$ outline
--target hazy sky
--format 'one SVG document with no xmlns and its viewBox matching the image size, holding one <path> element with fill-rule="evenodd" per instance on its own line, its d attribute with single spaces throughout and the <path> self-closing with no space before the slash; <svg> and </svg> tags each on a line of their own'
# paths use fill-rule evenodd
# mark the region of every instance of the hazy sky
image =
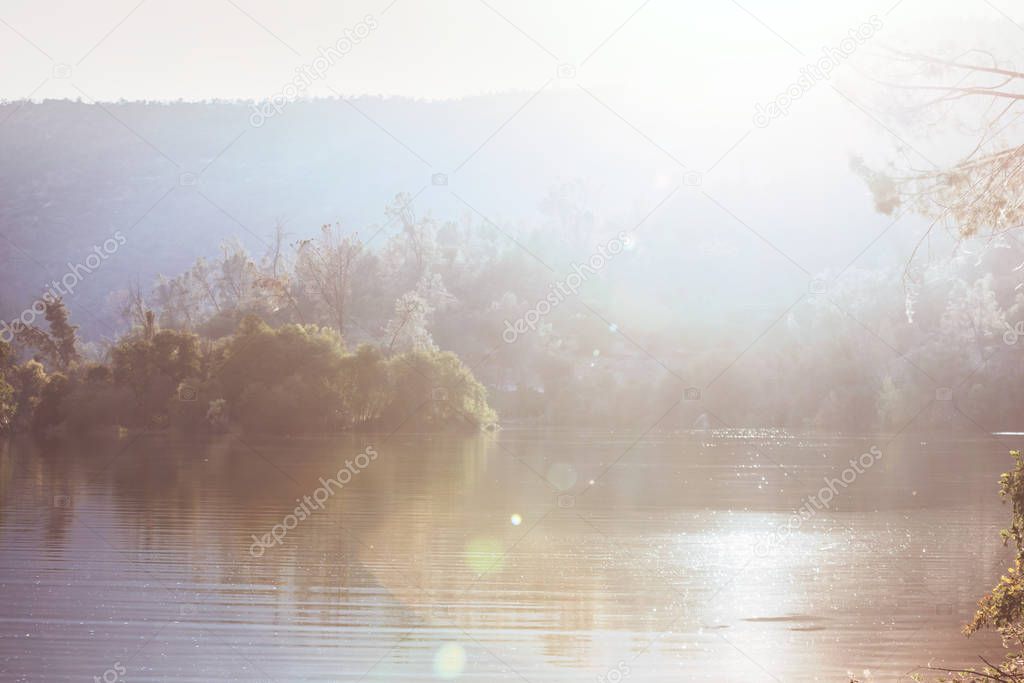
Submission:
<svg viewBox="0 0 1024 683">
<path fill-rule="evenodd" d="M 30 139 L 77 150 L 88 148 L 89 132 L 107 126 L 102 139 L 170 151 L 167 176 L 132 178 L 157 193 L 181 184 L 181 176 L 222 158 L 203 179 L 231 214 L 265 232 L 277 216 L 302 216 L 307 226 L 337 219 L 366 226 L 398 192 L 425 192 L 418 203 L 444 216 L 462 216 L 467 206 L 434 181 L 434 173 L 450 174 L 450 186 L 474 199 L 487 197 L 482 210 L 498 219 L 528 217 L 554 186 L 581 179 L 588 187 L 588 205 L 599 215 L 633 225 L 650 213 L 667 230 L 691 231 L 698 242 L 707 230 L 749 221 L 781 252 L 819 269 L 844 266 L 893 221 L 877 213 L 864 182 L 850 170 L 851 156 L 864 156 L 875 169 L 891 157 L 929 169 L 950 163 L 978 141 L 968 134 L 951 143 L 889 104 L 893 93 L 868 79 L 871 54 L 886 45 L 948 54 L 979 46 L 1007 57 L 1024 42 L 1024 6 L 1005 0 L 554 0 L 312 0 L 295 4 L 262 0 L 103 0 L 86 3 L 0 0 L 0 98 L 109 100 L 308 97 L 367 94 L 442 99 L 512 91 L 512 95 L 463 103 L 473 115 L 446 119 L 446 107 L 374 102 L 314 127 L 298 108 L 256 124 L 245 107 L 231 108 L 230 120 L 216 136 L 202 106 L 175 110 L 172 122 L 160 121 L 158 107 L 117 116 L 80 110 L 73 120 L 81 136 L 68 145 L 69 127 Z M 329 149 L 347 165 L 331 167 L 312 194 L 306 183 L 266 185 L 260 202 L 250 201 L 247 179 L 258 167 L 227 175 L 231 158 L 268 158 L 296 178 L 323 161 L 315 154 Z M 8 107 L 0 129 L 17 142 L 17 125 L 46 125 L 31 107 Z M 757 108 L 797 89 L 790 110 L 762 126 L 756 119 Z M 850 43 L 827 78 L 807 81 L 808 70 Z M 916 241 L 917 223 L 907 218 L 885 239 Z M 161 218 L 178 220 L 169 200 Z M 223 230 L 237 233 L 239 221 L 224 221 Z M 850 42 L 866 26 L 871 38 Z M 328 61 L 322 52 L 339 45 Z"/>
<path fill-rule="evenodd" d="M 888 41 L 910 31 L 938 36 L 970 19 L 1024 27 L 1024 10 L 1006 0 L 943 2 L 931 0 L 855 0 L 848 2 L 799 0 L 687 1 L 671 0 L 445 0 L 311 0 L 289 3 L 262 0 L 99 0 L 85 3 L 44 0 L 3 0 L 0 4 L 0 97 L 128 99 L 265 98 L 278 92 L 325 47 L 359 29 L 365 34 L 304 94 L 380 94 L 443 98 L 506 90 L 536 91 L 556 75 L 560 63 L 574 66 L 576 82 L 592 87 L 619 87 L 650 101 L 651 108 L 669 105 L 714 109 L 734 96 L 750 101 L 751 94 L 767 97 L 793 80 L 799 69 L 874 15 L 880 17 Z M 548 84 L 548 88 L 573 87 L 564 77 Z"/>
</svg>

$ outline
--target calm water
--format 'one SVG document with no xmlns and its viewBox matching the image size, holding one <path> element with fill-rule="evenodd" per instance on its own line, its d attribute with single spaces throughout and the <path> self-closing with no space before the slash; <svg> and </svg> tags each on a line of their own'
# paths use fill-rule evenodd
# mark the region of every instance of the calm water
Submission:
<svg viewBox="0 0 1024 683">
<path fill-rule="evenodd" d="M 997 497 L 997 475 L 1009 466 L 1011 439 L 827 438 L 751 432 L 632 436 L 509 431 L 463 440 L 411 434 L 292 440 L 224 438 L 210 443 L 154 436 L 84 443 L 55 451 L 16 441 L 0 448 L 0 680 L 211 680 L 429 681 L 841 681 L 870 670 L 870 680 L 895 680 L 916 666 L 966 664 L 1001 653 L 994 637 L 962 638 L 958 629 L 1008 561 L 997 535 L 1008 514 Z M 285 519 L 301 501 L 370 444 L 379 454 L 305 519 Z M 828 508 L 807 507 L 809 498 L 874 445 L 883 455 L 835 492 Z M 262 549 L 253 542 L 278 524 L 292 525 L 278 544 Z M 778 531 L 800 507 L 812 510 L 787 533 Z"/>
</svg>

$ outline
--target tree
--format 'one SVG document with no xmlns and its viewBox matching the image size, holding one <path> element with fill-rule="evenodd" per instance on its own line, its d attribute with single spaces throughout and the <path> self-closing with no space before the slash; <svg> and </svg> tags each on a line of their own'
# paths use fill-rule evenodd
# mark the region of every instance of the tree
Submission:
<svg viewBox="0 0 1024 683">
<path fill-rule="evenodd" d="M 61 298 L 57 298 L 51 302 L 47 302 L 45 317 L 48 323 L 51 337 L 53 341 L 58 362 L 56 367 L 65 372 L 78 360 L 77 343 L 77 327 L 68 323 L 69 314 Z"/>
<path fill-rule="evenodd" d="M 173 396 L 182 381 L 198 373 L 200 364 L 199 345 L 198 337 L 193 333 L 171 330 L 162 330 L 151 334 L 133 335 L 121 340 L 111 351 L 112 371 L 115 384 L 130 388 L 137 402 L 136 419 L 143 424 L 159 423 L 166 414 L 169 399 Z"/>
<path fill-rule="evenodd" d="M 875 197 L 876 208 L 887 215 L 906 208 L 933 219 L 933 225 L 944 224 L 962 238 L 978 235 L 997 235 L 1020 227 L 1024 221 L 1024 144 L 1012 139 L 1024 95 L 1024 73 L 1006 66 L 990 52 L 972 49 L 957 56 L 946 57 L 889 49 L 887 53 L 886 67 L 897 72 L 881 81 L 888 93 L 897 93 L 910 97 L 908 110 L 915 113 L 945 116 L 961 111 L 978 138 L 974 147 L 952 166 L 935 168 L 895 167 L 882 171 L 870 168 L 860 159 L 853 160 L 853 166 L 866 180 Z"/>
<path fill-rule="evenodd" d="M 54 373 L 47 377 L 40 394 L 39 401 L 35 408 L 32 418 L 33 431 L 40 433 L 47 433 L 59 427 L 64 422 L 65 412 L 64 400 L 70 392 L 71 386 L 69 379 L 61 373 Z"/>
<path fill-rule="evenodd" d="M 147 306 L 139 284 L 129 284 L 129 288 L 119 294 L 119 312 L 123 320 L 126 321 L 131 329 L 135 329 L 145 327 L 147 320 L 147 313 L 150 309 Z"/>
<path fill-rule="evenodd" d="M 4 433 L 12 428 L 17 406 L 15 400 L 14 387 L 8 382 L 8 377 L 14 368 L 14 356 L 12 347 L 6 342 L 0 341 L 0 433 Z"/>
<path fill-rule="evenodd" d="M 384 356 L 378 347 L 363 343 L 353 355 L 346 357 L 342 369 L 348 413 L 354 426 L 378 420 L 391 395 L 390 379 Z"/>
<path fill-rule="evenodd" d="M 406 422 L 437 428 L 450 428 L 457 427 L 473 429 L 484 427 L 498 418 L 488 404 L 486 390 L 457 356 L 449 352 L 436 352 L 414 351 L 392 357 L 388 362 L 392 379 L 391 398 L 384 412 L 384 420 L 387 425 L 396 427 Z"/>
<path fill-rule="evenodd" d="M 44 316 L 48 324 L 48 332 L 34 325 L 21 327 L 17 331 L 15 337 L 17 341 L 27 347 L 36 349 L 42 358 L 50 363 L 52 368 L 65 372 L 78 360 L 77 343 L 77 327 L 68 322 L 68 311 L 61 298 L 46 297 L 42 300 L 44 308 Z"/>
<path fill-rule="evenodd" d="M 231 240 L 221 245 L 221 257 L 218 267 L 217 283 L 223 308 L 242 314 L 251 312 L 258 297 L 256 283 L 259 278 L 258 269 L 238 240 Z"/>
<path fill-rule="evenodd" d="M 387 352 L 416 350 L 425 351 L 437 350 L 428 328 L 428 319 L 433 310 L 425 299 L 416 291 L 410 291 L 399 297 L 395 302 L 394 315 L 386 324 L 384 334 Z"/>
<path fill-rule="evenodd" d="M 284 433 L 337 430 L 347 426 L 350 421 L 347 411 L 346 386 L 342 372 L 345 356 L 340 336 L 333 329 L 290 324 L 274 330 L 253 315 L 244 319 L 237 334 L 225 348 L 222 359 L 214 371 L 214 379 L 221 385 L 231 414 L 248 430 Z"/>
<path fill-rule="evenodd" d="M 126 424 L 137 403 L 131 390 L 124 386 L 114 385 L 113 374 L 107 365 L 93 364 L 83 368 L 70 379 L 70 388 L 62 400 L 62 422 L 68 433 L 75 434 L 92 432 Z"/>
<path fill-rule="evenodd" d="M 438 225 L 429 215 L 418 219 L 412 206 L 412 199 L 408 194 L 400 193 L 385 209 L 385 215 L 388 219 L 387 225 L 400 224 L 402 229 L 389 238 L 384 248 L 382 258 L 384 271 L 391 287 L 397 291 L 404 291 L 415 287 L 434 267 L 438 256 L 437 235 Z"/>
<path fill-rule="evenodd" d="M 353 270 L 363 248 L 356 235 L 343 235 L 339 226 L 326 225 L 321 226 L 321 234 L 319 238 L 303 240 L 298 244 L 297 252 L 296 275 L 300 286 L 323 316 L 323 321 L 344 335 L 352 284 Z"/>
<path fill-rule="evenodd" d="M 267 276 L 273 278 L 278 278 L 285 272 L 287 265 L 287 257 L 285 251 L 285 246 L 288 234 L 285 231 L 283 222 L 279 219 L 275 224 L 271 238 L 272 242 L 263 258 L 261 265 L 262 272 Z"/>
<path fill-rule="evenodd" d="M 15 406 L 13 427 L 15 431 L 31 427 L 33 414 L 40 401 L 42 393 L 47 381 L 47 375 L 42 364 L 35 360 L 30 360 L 20 365 L 16 366 L 9 372 L 8 379 L 14 390 Z"/>
<path fill-rule="evenodd" d="M 285 251 L 287 234 L 282 223 L 279 219 L 271 236 L 272 242 L 262 260 L 260 268 L 261 274 L 256 282 L 256 286 L 266 301 L 269 313 L 275 313 L 284 309 L 295 315 L 293 320 L 303 324 L 307 321 L 294 292 L 294 279 L 290 272 L 292 264 Z"/>
</svg>

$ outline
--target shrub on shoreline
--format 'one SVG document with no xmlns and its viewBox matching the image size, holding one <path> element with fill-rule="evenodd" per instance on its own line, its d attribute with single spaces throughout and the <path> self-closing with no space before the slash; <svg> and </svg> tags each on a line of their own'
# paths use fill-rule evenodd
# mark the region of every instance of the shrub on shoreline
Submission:
<svg viewBox="0 0 1024 683">
<path fill-rule="evenodd" d="M 119 427 L 146 429 L 178 428 L 187 432 L 223 431 L 234 426 L 247 432 L 283 434 L 331 433 L 357 429 L 396 429 L 406 423 L 428 429 L 478 428 L 493 423 L 497 417 L 487 402 L 486 391 L 456 355 L 438 351 L 409 351 L 388 356 L 378 348 L 365 344 L 350 354 L 337 331 L 314 325 L 285 324 L 274 329 L 255 315 L 243 317 L 235 334 L 206 344 L 196 334 L 178 330 L 159 330 L 153 319 L 116 342 L 109 352 L 109 364 L 72 362 L 62 372 L 50 371 L 36 358 L 17 364 L 11 345 L 0 346 L 0 431 L 30 431 L 51 435 L 62 432 L 81 433 Z"/>
</svg>

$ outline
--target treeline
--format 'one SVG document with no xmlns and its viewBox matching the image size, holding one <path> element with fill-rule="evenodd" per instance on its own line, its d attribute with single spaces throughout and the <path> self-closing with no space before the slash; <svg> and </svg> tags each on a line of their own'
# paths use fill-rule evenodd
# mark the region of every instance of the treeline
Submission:
<svg viewBox="0 0 1024 683">
<path fill-rule="evenodd" d="M 405 425 L 425 429 L 492 429 L 497 415 L 487 404 L 486 391 L 454 354 L 422 349 L 388 355 L 368 344 L 348 353 L 338 333 L 315 325 L 286 324 L 274 329 L 252 314 L 244 317 L 235 333 L 216 340 L 203 339 L 193 332 L 159 328 L 153 311 L 145 311 L 143 324 L 109 348 L 107 362 L 84 361 L 77 350 L 76 327 L 69 324 L 67 311 L 61 299 L 45 301 L 46 327 L 22 327 L 16 336 L 15 347 L 34 350 L 33 358 L 19 363 L 13 345 L 0 341 L 0 431 L 29 431 L 51 435 L 57 432 L 77 433 L 120 428 L 157 429 L 173 427 L 191 432 L 228 430 L 236 426 L 248 431 L 287 434 L 335 432 L 356 429 L 393 430 Z"/>
<path fill-rule="evenodd" d="M 360 233 L 324 225 L 315 238 L 290 241 L 280 226 L 267 239 L 262 255 L 254 256 L 235 241 L 225 243 L 216 257 L 199 259 L 184 273 L 159 279 L 151 288 L 131 287 L 111 297 L 130 333 L 114 332 L 106 343 L 67 341 L 67 320 L 53 319 L 48 333 L 26 326 L 15 343 L 19 368 L 34 354 L 41 367 L 8 371 L 24 387 L 20 423 L 24 426 L 42 372 L 65 375 L 73 404 L 76 389 L 90 403 L 78 375 L 90 364 L 108 367 L 113 396 L 132 396 L 129 408 L 106 411 L 133 425 L 160 425 L 211 410 L 209 421 L 271 426 L 278 431 L 336 430 L 395 423 L 400 401 L 426 397 L 425 385 L 461 366 L 441 348 L 468 364 L 474 384 L 456 411 L 423 418 L 436 423 L 463 419 L 486 424 L 491 404 L 506 422 L 624 429 L 765 426 L 836 431 L 956 429 L 1017 432 L 1024 421 L 1024 293 L 1019 282 L 1024 245 L 1015 235 L 960 246 L 957 252 L 907 274 L 904 260 L 889 268 L 849 268 L 838 276 L 822 271 L 815 284 L 780 280 L 740 316 L 682 282 L 706 264 L 691 235 L 652 232 L 608 252 L 600 268 L 586 265 L 621 229 L 599 221 L 579 203 L 558 204 L 559 224 L 520 232 L 515 242 L 487 222 L 443 221 L 413 214 L 410 197 L 400 195 L 385 211 L 386 223 Z M 309 374 L 282 365 L 280 375 L 260 380 L 266 370 L 256 358 L 247 372 L 261 388 L 240 388 L 226 359 L 240 355 L 239 337 L 253 337 L 252 320 L 261 319 L 283 347 L 267 344 L 267 364 L 299 347 L 309 359 L 330 358 L 339 365 Z M 351 377 L 376 371 L 385 398 Z M 295 406 L 308 397 L 314 404 L 295 414 L 274 408 L 278 402 Z M 197 400 L 164 403 L 182 384 Z M 72 371 L 66 358 L 73 345 L 84 359 Z M 318 355 L 302 345 L 323 348 L 332 337 L 336 351 Z M 328 415 L 315 395 L 338 409 Z M 423 379 L 424 387 L 399 386 Z M 731 268 L 728 258 L 713 267 Z"/>
</svg>

